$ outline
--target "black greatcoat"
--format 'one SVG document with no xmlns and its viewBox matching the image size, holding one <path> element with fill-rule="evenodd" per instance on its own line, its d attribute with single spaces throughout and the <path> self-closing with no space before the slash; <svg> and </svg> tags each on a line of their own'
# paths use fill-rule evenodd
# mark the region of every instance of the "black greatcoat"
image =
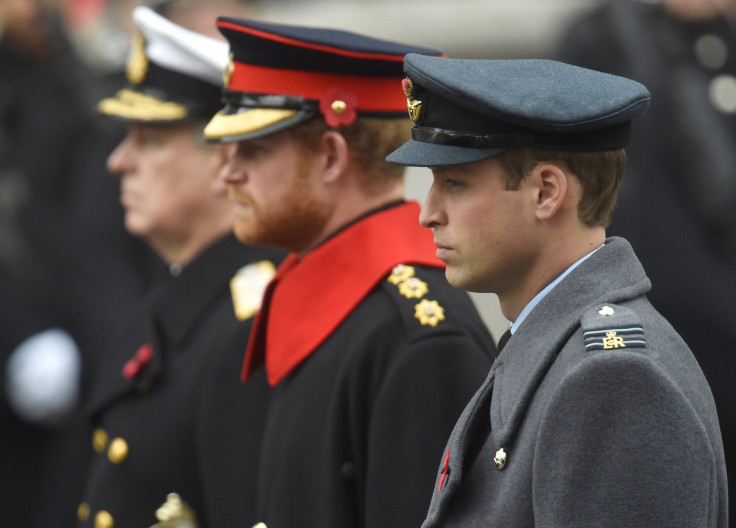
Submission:
<svg viewBox="0 0 736 528">
<path fill-rule="evenodd" d="M 267 291 L 262 311 L 256 320 L 246 360 L 245 376 L 264 351 L 269 383 L 276 385 L 264 435 L 259 477 L 258 520 L 270 528 L 417 527 L 428 510 L 435 463 L 460 412 L 488 372 L 495 347 L 467 294 L 448 285 L 436 256 L 431 232 L 418 226 L 418 205 L 411 203 L 381 211 L 357 222 L 300 260 L 294 255 L 287 257 Z M 433 319 L 432 300 L 443 310 L 444 320 Z"/>
<path fill-rule="evenodd" d="M 251 526 L 256 462 L 269 393 L 262 371 L 247 386 L 239 381 L 239 367 L 253 319 L 240 321 L 236 318 L 229 283 L 238 270 L 251 262 L 281 258 L 275 250 L 245 246 L 230 235 L 211 246 L 175 276 L 153 290 L 113 338 L 95 377 L 87 409 L 96 429 L 92 444 L 96 452 L 88 477 L 83 503 L 80 507 L 80 526 L 94 526 L 100 511 L 108 512 L 117 528 L 146 528 L 156 523 L 155 512 L 171 492 L 176 492 L 196 513 L 200 527 Z M 121 460 L 111 461 L 122 444 L 123 439 L 128 450 Z M 153 352 L 147 362 L 145 349 Z"/>
</svg>

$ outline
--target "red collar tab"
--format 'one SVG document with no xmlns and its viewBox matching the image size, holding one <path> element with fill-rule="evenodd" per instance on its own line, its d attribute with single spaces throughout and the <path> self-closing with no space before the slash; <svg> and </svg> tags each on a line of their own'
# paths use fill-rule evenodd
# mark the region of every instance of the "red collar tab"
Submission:
<svg viewBox="0 0 736 528">
<path fill-rule="evenodd" d="M 419 206 L 416 202 L 409 202 L 374 214 L 347 228 L 307 255 L 301 261 L 294 253 L 285 259 L 266 291 L 262 307 L 254 322 L 246 354 L 242 375 L 243 382 L 265 361 L 269 384 L 275 386 L 319 347 L 392 269 L 399 264 L 412 264 L 440 268 L 445 266 L 435 255 L 436 251 L 431 230 L 423 228 L 418 224 Z"/>
</svg>

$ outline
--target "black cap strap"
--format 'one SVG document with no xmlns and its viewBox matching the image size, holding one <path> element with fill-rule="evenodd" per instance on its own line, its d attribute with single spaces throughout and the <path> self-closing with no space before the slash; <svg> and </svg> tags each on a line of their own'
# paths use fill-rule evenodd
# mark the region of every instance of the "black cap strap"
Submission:
<svg viewBox="0 0 736 528">
<path fill-rule="evenodd" d="M 413 126 L 412 131 L 412 138 L 417 141 L 445 145 L 473 148 L 529 148 L 546 150 L 595 151 L 614 150 L 622 148 L 628 143 L 631 132 L 631 122 L 627 121 L 606 128 L 589 131 L 579 131 L 567 133 L 554 133 L 538 131 L 501 133 L 495 134 L 476 134 L 429 127 Z"/>
<path fill-rule="evenodd" d="M 521 133 L 497 134 L 481 135 L 438 129 L 439 128 L 415 127 L 411 129 L 413 139 L 418 141 L 445 145 L 458 146 L 472 148 L 519 148 L 530 146 L 533 142 L 533 135 Z"/>
<path fill-rule="evenodd" d="M 289 109 L 307 111 L 317 111 L 319 106 L 319 101 L 312 100 L 297 96 L 275 95 L 270 95 L 247 93 L 225 90 L 222 95 L 222 103 L 235 107 L 256 108 L 266 108 Z"/>
</svg>

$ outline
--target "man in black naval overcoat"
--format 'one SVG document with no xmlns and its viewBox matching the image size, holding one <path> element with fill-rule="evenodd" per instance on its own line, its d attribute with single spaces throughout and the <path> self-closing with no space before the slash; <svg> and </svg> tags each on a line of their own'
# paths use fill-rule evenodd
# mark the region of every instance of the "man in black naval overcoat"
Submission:
<svg viewBox="0 0 736 528">
<path fill-rule="evenodd" d="M 623 173 L 632 120 L 646 110 L 651 95 L 643 85 L 631 80 L 554 61 L 439 59 L 413 54 L 405 57 L 409 104 L 414 110 L 413 138 L 386 158 L 395 163 L 432 167 L 434 179 L 419 219 L 431 229 L 450 283 L 472 291 L 497 292 L 503 313 L 512 323 L 490 373 L 459 419 L 437 468 L 434 495 L 423 528 L 484 526 L 523 527 L 682 527 L 724 528 L 728 526 L 726 469 L 719 422 L 710 388 L 691 350 L 646 298 L 651 284 L 627 240 L 606 235 Z"/>
<path fill-rule="evenodd" d="M 283 248 L 290 251 L 267 290 L 246 354 L 243 374 L 249 385 L 263 363 L 274 392 L 264 435 L 258 478 L 258 528 L 395 528 L 419 525 L 429 503 L 435 463 L 456 418 L 489 369 L 494 344 L 467 295 L 447 284 L 429 231 L 418 226 L 419 204 L 403 200 L 403 169 L 386 164 L 383 157 L 407 137 L 406 101 L 400 91 L 403 55 L 409 51 L 436 52 L 335 30 L 289 26 L 220 17 L 216 23 L 230 43 L 231 61 L 225 77 L 225 106 L 204 129 L 208 138 L 229 143 L 229 160 L 222 174 L 236 207 L 235 233 L 241 241 Z"/>
<path fill-rule="evenodd" d="M 94 427 L 89 449 L 95 451 L 78 516 L 80 525 L 98 528 L 137 528 L 193 521 L 200 527 L 244 526 L 252 520 L 255 495 L 253 491 L 260 438 L 268 402 L 268 389 L 262 371 L 246 386 L 239 381 L 239 370 L 254 314 L 281 255 L 275 250 L 242 245 L 232 234 L 233 214 L 226 187 L 217 176 L 225 161 L 223 148 L 206 144 L 201 136 L 202 126 L 218 107 L 221 81 L 227 61 L 227 44 L 175 25 L 144 6 L 132 13 L 141 35 L 135 38 L 127 72 L 130 85 L 99 103 L 100 113 L 126 120 L 129 133 L 108 158 L 108 167 L 120 176 L 120 198 L 125 210 L 126 230 L 146 240 L 166 264 L 166 271 L 139 305 L 122 323 L 99 358 L 86 408 Z"/>
</svg>

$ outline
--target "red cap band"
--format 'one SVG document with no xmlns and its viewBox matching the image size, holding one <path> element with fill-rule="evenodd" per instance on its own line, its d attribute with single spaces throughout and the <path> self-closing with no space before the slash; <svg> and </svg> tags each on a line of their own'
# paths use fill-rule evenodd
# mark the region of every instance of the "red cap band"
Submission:
<svg viewBox="0 0 736 528">
<path fill-rule="evenodd" d="M 234 70 L 227 89 L 240 92 L 263 94 L 276 94 L 303 97 L 314 100 L 319 100 L 335 86 L 348 90 L 358 97 L 357 110 L 372 112 L 406 113 L 406 99 L 401 89 L 401 80 L 394 78 L 370 77 L 359 77 L 348 75 L 296 71 L 257 66 L 234 62 Z"/>
</svg>

